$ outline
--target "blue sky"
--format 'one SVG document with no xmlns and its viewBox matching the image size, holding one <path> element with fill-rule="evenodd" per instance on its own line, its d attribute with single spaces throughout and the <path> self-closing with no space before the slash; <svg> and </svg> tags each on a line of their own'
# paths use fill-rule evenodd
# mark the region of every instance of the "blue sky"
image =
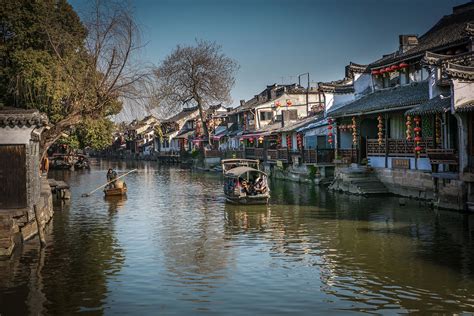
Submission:
<svg viewBox="0 0 474 316">
<path fill-rule="evenodd" d="M 398 34 L 423 34 L 443 16 L 452 13 L 452 7 L 467 2 L 467 0 L 405 0 L 399 1 L 377 0 L 195 0 L 136 0 L 131 2 L 135 12 L 136 19 L 143 33 L 143 39 L 147 44 L 142 53 L 145 60 L 157 64 L 179 44 L 191 44 L 197 39 L 215 41 L 221 45 L 225 53 L 236 60 L 240 66 L 232 93 L 233 105 L 237 105 L 240 99 L 248 99 L 263 90 L 267 84 L 297 82 L 297 74 L 309 72 L 312 82 L 336 80 L 344 76 L 344 66 L 351 61 L 362 64 L 370 62 L 398 48 Z M 72 5 L 81 13 L 81 7 L 86 5 L 86 0 L 71 0 Z"/>
</svg>

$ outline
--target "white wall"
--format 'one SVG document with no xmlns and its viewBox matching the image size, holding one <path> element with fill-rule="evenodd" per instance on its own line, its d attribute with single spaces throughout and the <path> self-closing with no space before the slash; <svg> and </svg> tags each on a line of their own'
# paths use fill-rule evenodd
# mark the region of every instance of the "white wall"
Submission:
<svg viewBox="0 0 474 316">
<path fill-rule="evenodd" d="M 13 128 L 8 127 L 2 128 L 0 128 L 0 144 L 29 144 L 29 142 L 31 138 L 31 133 L 33 130 L 33 128 L 19 127 L 17 126 Z"/>
<path fill-rule="evenodd" d="M 283 110 L 297 110 L 298 119 L 305 118 L 307 115 L 306 98 L 306 94 L 284 94 L 276 99 L 262 104 L 256 107 L 255 111 L 256 110 L 258 118 L 258 122 L 257 129 L 262 128 L 268 125 L 272 120 L 261 121 L 259 116 L 260 111 L 272 111 L 274 117 L 281 114 Z M 309 108 L 311 109 L 312 103 L 319 102 L 319 96 L 316 94 L 309 94 L 308 97 Z M 291 100 L 292 106 L 286 106 L 286 100 Z M 280 102 L 281 106 L 276 108 L 275 103 Z"/>
<path fill-rule="evenodd" d="M 472 82 L 465 81 L 458 79 L 453 79 L 452 81 L 453 101 L 454 107 L 456 110 L 456 107 L 461 105 L 469 101 L 472 102 L 474 99 L 474 83 Z"/>
<path fill-rule="evenodd" d="M 353 93 L 347 94 L 341 94 L 325 93 L 326 99 L 326 109 L 325 107 L 326 114 L 331 111 L 336 109 L 342 106 L 355 100 L 355 96 Z"/>
<path fill-rule="evenodd" d="M 365 73 L 361 74 L 355 74 L 354 77 L 354 84 L 355 96 L 359 95 L 363 93 L 372 92 L 372 75 L 368 73 Z"/>
</svg>

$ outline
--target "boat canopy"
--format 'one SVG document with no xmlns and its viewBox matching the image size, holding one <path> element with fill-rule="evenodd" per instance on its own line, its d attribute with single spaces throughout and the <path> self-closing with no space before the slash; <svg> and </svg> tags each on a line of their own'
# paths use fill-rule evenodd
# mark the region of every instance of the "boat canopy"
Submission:
<svg viewBox="0 0 474 316">
<path fill-rule="evenodd" d="M 240 166 L 229 170 L 224 174 L 228 176 L 233 176 L 237 177 L 243 174 L 248 172 L 255 173 L 259 173 L 264 175 L 266 176 L 268 175 L 264 172 L 250 167 L 244 166 Z"/>
<path fill-rule="evenodd" d="M 223 171 L 224 175 L 228 170 L 242 166 L 249 167 L 255 167 L 257 170 L 259 167 L 259 160 L 251 159 L 242 159 L 236 158 L 238 159 L 225 159 L 221 161 Z"/>
</svg>

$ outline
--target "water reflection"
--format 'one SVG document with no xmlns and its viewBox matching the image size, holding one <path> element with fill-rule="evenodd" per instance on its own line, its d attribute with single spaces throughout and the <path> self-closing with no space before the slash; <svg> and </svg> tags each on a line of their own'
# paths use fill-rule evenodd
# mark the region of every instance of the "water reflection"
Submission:
<svg viewBox="0 0 474 316">
<path fill-rule="evenodd" d="M 108 207 L 108 211 L 111 216 L 115 213 L 117 212 L 124 207 L 127 200 L 127 195 L 123 195 L 125 196 L 104 196 L 104 201 L 107 203 Z"/>
<path fill-rule="evenodd" d="M 402 206 L 397 198 L 367 198 L 330 193 L 322 188 L 295 183 L 271 181 L 272 199 L 270 205 L 248 206 L 225 204 L 222 189 L 222 180 L 219 174 L 201 173 L 175 167 L 160 167 L 153 163 L 133 163 L 96 161 L 89 173 L 64 172 L 55 176 L 67 178 L 72 187 L 73 199 L 55 214 L 47 248 L 40 252 L 35 242 L 29 243 L 13 260 L 0 262 L 0 314 L 66 314 L 82 311 L 100 314 L 137 313 L 193 314 L 199 312 L 238 314 L 251 312 L 257 314 L 290 313 L 306 314 L 345 313 L 349 311 L 375 313 L 457 313 L 474 311 L 474 217 L 463 214 L 432 210 L 416 201 L 408 201 Z M 81 199 L 80 195 L 104 182 L 105 170 L 111 166 L 121 171 L 139 168 L 138 172 L 127 177 L 128 197 L 104 199 L 101 193 Z"/>
</svg>

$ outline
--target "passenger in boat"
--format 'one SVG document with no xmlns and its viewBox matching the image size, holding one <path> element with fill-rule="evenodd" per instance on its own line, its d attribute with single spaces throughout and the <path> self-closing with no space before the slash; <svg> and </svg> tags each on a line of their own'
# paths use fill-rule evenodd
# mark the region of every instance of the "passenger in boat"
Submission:
<svg viewBox="0 0 474 316">
<path fill-rule="evenodd" d="M 249 194 L 250 192 L 250 186 L 248 182 L 249 181 L 247 181 L 241 177 L 239 178 L 239 182 L 242 188 L 242 190 L 245 194 Z"/>
<path fill-rule="evenodd" d="M 256 180 L 255 182 L 254 189 L 257 195 L 258 194 L 262 194 L 266 192 L 266 187 L 265 182 L 263 178 L 264 177 L 259 176 Z"/>
<path fill-rule="evenodd" d="M 110 185 L 109 183 L 109 188 L 114 188 L 116 187 L 116 183 L 117 173 L 111 168 L 110 167 L 107 173 L 107 182 L 111 182 Z M 114 181 L 112 182 L 110 181 Z"/>
</svg>

